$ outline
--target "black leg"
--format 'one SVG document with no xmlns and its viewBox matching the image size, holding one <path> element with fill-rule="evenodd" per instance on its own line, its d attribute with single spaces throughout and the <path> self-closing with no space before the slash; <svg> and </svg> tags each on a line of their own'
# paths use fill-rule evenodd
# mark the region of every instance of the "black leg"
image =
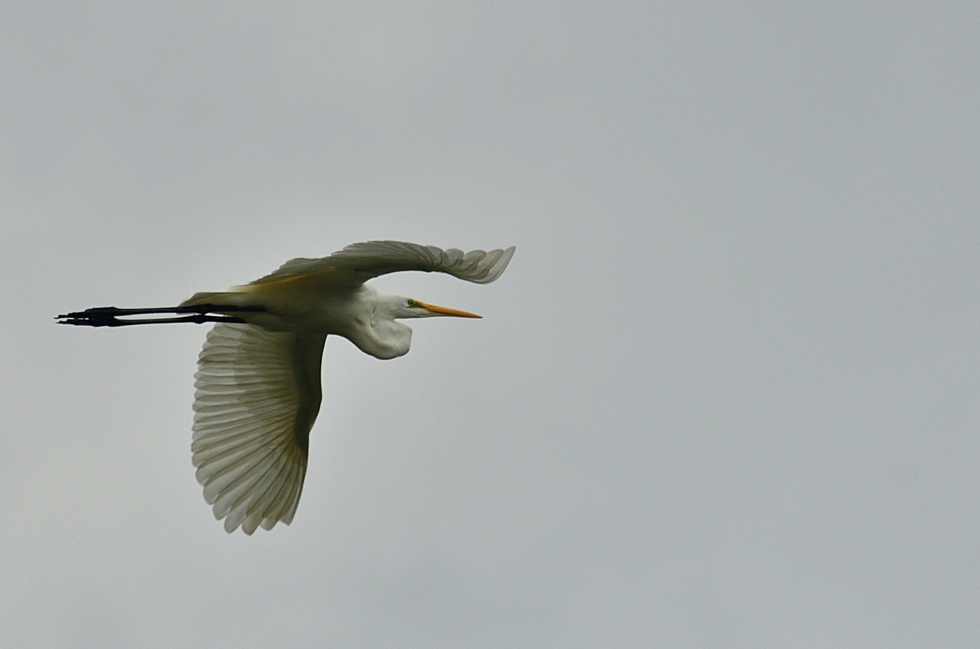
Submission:
<svg viewBox="0 0 980 649">
<path fill-rule="evenodd" d="M 225 314 L 239 312 L 262 312 L 266 310 L 261 307 L 246 307 L 205 304 L 201 305 L 154 308 L 139 308 L 129 309 L 113 307 L 98 307 L 56 316 L 59 324 L 100 327 L 113 327 L 133 325 L 175 323 L 235 322 L 244 323 L 243 319 Z M 129 315 L 190 314 L 179 317 L 155 318 L 128 318 Z"/>
</svg>

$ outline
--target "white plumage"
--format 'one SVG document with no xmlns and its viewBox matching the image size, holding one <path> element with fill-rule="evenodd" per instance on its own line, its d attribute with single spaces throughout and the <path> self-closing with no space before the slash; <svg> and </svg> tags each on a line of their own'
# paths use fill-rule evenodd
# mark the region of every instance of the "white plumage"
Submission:
<svg viewBox="0 0 980 649">
<path fill-rule="evenodd" d="M 474 283 L 492 283 L 505 270 L 516 249 L 466 252 L 392 241 L 358 243 L 321 259 L 297 258 L 285 263 L 276 271 L 250 283 L 221 292 L 198 293 L 177 307 L 158 309 L 118 309 L 108 306 L 59 316 L 63 324 L 114 326 L 168 322 L 216 322 L 200 352 L 195 394 L 192 457 L 205 498 L 228 533 L 240 527 L 248 535 L 260 526 L 270 530 L 278 521 L 289 525 L 297 509 L 307 468 L 309 435 L 321 404 L 320 367 L 327 335 L 343 335 L 365 352 L 381 359 L 395 358 L 409 352 L 412 330 L 395 319 L 439 316 L 480 317 L 473 314 L 423 303 L 414 299 L 381 293 L 365 282 L 386 273 L 408 270 L 443 272 Z M 133 319 L 127 316 L 176 314 L 180 317 Z"/>
</svg>

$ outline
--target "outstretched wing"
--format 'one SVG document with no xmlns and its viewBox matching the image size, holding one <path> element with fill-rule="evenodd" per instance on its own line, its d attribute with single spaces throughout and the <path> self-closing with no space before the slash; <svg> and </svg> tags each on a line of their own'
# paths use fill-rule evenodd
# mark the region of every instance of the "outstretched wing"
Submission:
<svg viewBox="0 0 980 649">
<path fill-rule="evenodd" d="M 287 262 L 276 271 L 251 283 L 259 284 L 304 278 L 342 282 L 361 283 L 379 275 L 401 271 L 443 272 L 465 280 L 477 283 L 488 283 L 494 281 L 503 273 L 514 253 L 515 247 L 486 251 L 478 250 L 464 252 L 458 249 L 443 250 L 437 247 L 394 241 L 374 241 L 353 244 L 327 257 L 315 259 L 299 258 Z"/>
<path fill-rule="evenodd" d="M 307 465 L 309 434 L 321 403 L 320 367 L 326 335 L 271 332 L 252 325 L 221 323 L 210 331 L 199 357 L 199 369 L 196 375 L 192 450 L 197 479 L 204 488 L 204 497 L 229 533 L 241 526 L 245 534 L 252 534 L 258 526 L 269 530 L 279 521 L 289 524 L 292 520 L 300 498 Z"/>
</svg>

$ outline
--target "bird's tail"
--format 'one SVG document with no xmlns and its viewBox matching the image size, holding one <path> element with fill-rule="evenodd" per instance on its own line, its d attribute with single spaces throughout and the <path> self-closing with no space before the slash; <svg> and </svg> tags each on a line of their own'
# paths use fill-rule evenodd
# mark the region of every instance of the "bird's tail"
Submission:
<svg viewBox="0 0 980 649">
<path fill-rule="evenodd" d="M 216 305 L 222 303 L 222 297 L 227 295 L 227 293 L 221 292 L 198 292 L 191 297 L 180 304 L 181 307 L 186 307 L 204 305 Z"/>
</svg>

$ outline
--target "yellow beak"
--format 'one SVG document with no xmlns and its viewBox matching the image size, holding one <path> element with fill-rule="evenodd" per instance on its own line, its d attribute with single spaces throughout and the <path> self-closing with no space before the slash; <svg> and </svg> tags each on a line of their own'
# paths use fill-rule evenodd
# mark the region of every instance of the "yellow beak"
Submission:
<svg viewBox="0 0 980 649">
<path fill-rule="evenodd" d="M 482 316 L 464 311 L 418 302 L 418 306 L 422 307 L 434 315 L 473 318 L 482 318 Z"/>
</svg>

